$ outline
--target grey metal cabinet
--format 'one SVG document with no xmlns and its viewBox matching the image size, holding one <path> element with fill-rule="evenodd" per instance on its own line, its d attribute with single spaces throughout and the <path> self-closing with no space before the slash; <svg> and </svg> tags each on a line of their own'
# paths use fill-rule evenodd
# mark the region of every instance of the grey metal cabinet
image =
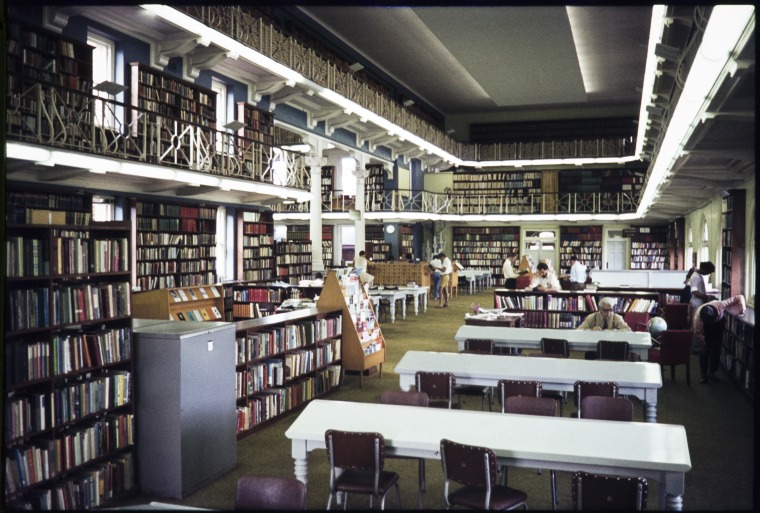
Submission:
<svg viewBox="0 0 760 513">
<path fill-rule="evenodd" d="M 135 325 L 135 334 L 138 470 L 139 482 L 142 492 L 163 497 L 180 498 L 236 466 L 235 324 L 220 322 L 170 322 L 158 324 Z"/>
</svg>

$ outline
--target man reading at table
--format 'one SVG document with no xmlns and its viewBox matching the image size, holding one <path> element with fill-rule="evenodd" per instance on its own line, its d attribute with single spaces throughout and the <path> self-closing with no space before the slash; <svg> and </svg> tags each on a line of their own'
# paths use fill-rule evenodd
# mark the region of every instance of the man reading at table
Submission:
<svg viewBox="0 0 760 513">
<path fill-rule="evenodd" d="M 575 329 L 582 330 L 593 330 L 591 331 L 608 330 L 631 331 L 631 329 L 624 320 L 623 317 L 613 311 L 613 300 L 606 297 L 601 299 L 598 304 L 599 310 L 587 316 L 581 324 Z"/>
<path fill-rule="evenodd" d="M 548 264 L 544 262 L 540 262 L 536 268 L 536 273 L 534 275 L 529 288 L 535 291 L 550 292 L 559 291 L 561 287 L 557 276 L 549 270 Z"/>
</svg>

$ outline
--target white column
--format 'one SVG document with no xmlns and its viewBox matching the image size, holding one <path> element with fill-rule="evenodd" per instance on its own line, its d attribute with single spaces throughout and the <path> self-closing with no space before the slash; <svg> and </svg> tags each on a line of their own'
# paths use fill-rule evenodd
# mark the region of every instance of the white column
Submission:
<svg viewBox="0 0 760 513">
<path fill-rule="evenodd" d="M 355 252 L 357 256 L 360 251 L 365 250 L 365 237 L 364 202 L 365 180 L 369 173 L 360 161 L 358 161 L 353 173 L 356 178 L 356 186 L 355 207 L 359 212 L 359 218 L 355 220 Z"/>
<path fill-rule="evenodd" d="M 323 261 L 322 244 L 322 217 L 321 178 L 322 180 L 321 165 L 322 158 L 310 156 L 306 158 L 307 163 L 310 167 L 311 188 L 310 215 L 310 238 L 312 242 L 312 272 L 324 272 L 325 266 Z"/>
</svg>

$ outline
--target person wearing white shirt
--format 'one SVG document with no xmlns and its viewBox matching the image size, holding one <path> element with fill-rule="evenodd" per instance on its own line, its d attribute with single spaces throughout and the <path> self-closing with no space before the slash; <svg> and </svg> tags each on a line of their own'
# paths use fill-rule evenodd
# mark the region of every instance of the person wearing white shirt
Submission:
<svg viewBox="0 0 760 513">
<path fill-rule="evenodd" d="M 558 279 L 554 273 L 549 271 L 549 266 L 544 262 L 540 262 L 536 268 L 536 272 L 528 288 L 529 288 L 535 291 L 548 292 L 552 292 L 560 290 L 560 284 Z"/>
<path fill-rule="evenodd" d="M 691 276 L 689 283 L 691 291 L 690 309 L 689 316 L 690 321 L 694 319 L 694 313 L 704 303 L 718 299 L 717 297 L 707 294 L 706 287 L 705 278 L 715 271 L 715 267 L 713 263 L 709 261 L 705 261 L 700 263 L 699 267 Z"/>
<path fill-rule="evenodd" d="M 354 266 L 362 284 L 366 284 L 370 288 L 375 277 L 367 272 L 369 263 L 365 256 L 365 251 L 360 251 L 359 255 L 355 258 L 354 262 Z"/>
<path fill-rule="evenodd" d="M 504 277 L 504 284 L 505 288 L 509 288 L 513 289 L 517 287 L 517 280 L 518 274 L 515 272 L 514 265 L 518 255 L 514 251 L 508 254 L 502 268 L 502 273 Z"/>
<path fill-rule="evenodd" d="M 441 293 L 438 308 L 448 307 L 449 297 L 449 285 L 453 268 L 451 260 L 442 252 L 439 256 L 442 262 L 441 279 Z"/>
<path fill-rule="evenodd" d="M 440 255 L 436 254 L 430 262 L 430 265 L 432 272 L 434 298 L 437 300 L 440 300 L 441 272 L 442 268 L 442 262 L 440 258 Z"/>
<path fill-rule="evenodd" d="M 570 290 L 582 290 L 585 288 L 586 274 L 586 266 L 582 264 L 578 260 L 576 255 L 573 255 L 569 258 L 572 264 L 570 268 Z"/>
</svg>

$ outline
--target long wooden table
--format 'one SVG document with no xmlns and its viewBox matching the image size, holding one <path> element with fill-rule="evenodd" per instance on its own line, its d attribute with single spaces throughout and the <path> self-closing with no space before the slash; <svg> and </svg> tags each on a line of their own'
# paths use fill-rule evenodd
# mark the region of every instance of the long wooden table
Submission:
<svg viewBox="0 0 760 513">
<path fill-rule="evenodd" d="M 307 483 L 308 459 L 312 451 L 325 448 L 325 431 L 329 429 L 378 432 L 384 436 L 387 454 L 440 460 L 440 440 L 445 438 L 462 443 L 491 447 L 501 464 L 517 467 L 549 469 L 572 472 L 579 470 L 612 475 L 639 476 L 660 483 L 660 508 L 681 510 L 685 486 L 685 473 L 692 469 L 685 429 L 679 425 L 534 416 L 499 413 L 325 400 L 312 400 L 284 434 L 291 440 L 296 478 Z M 326 457 L 322 464 L 327 465 Z"/>
<path fill-rule="evenodd" d="M 464 350 L 464 340 L 469 339 L 492 339 L 497 346 L 527 349 L 540 349 L 540 338 L 556 338 L 568 340 L 571 350 L 584 351 L 595 351 L 598 340 L 624 341 L 628 342 L 632 353 L 637 354 L 642 361 L 648 360 L 648 351 L 652 346 L 651 337 L 648 332 L 630 332 L 611 330 L 601 331 L 543 328 L 497 327 L 462 325 L 454 336 L 460 352 Z"/>
<path fill-rule="evenodd" d="M 454 374 L 458 385 L 497 386 L 500 379 L 529 380 L 542 382 L 543 389 L 572 392 L 575 380 L 592 381 L 613 381 L 618 382 L 620 395 L 633 395 L 644 403 L 644 417 L 647 422 L 656 422 L 658 389 L 662 387 L 661 367 L 656 363 L 585 360 L 557 358 L 532 358 L 528 357 L 421 351 L 407 351 L 395 367 L 395 371 L 399 376 L 401 390 L 407 391 L 415 387 L 415 375 L 416 371 L 441 372 L 450 372 Z"/>
</svg>

